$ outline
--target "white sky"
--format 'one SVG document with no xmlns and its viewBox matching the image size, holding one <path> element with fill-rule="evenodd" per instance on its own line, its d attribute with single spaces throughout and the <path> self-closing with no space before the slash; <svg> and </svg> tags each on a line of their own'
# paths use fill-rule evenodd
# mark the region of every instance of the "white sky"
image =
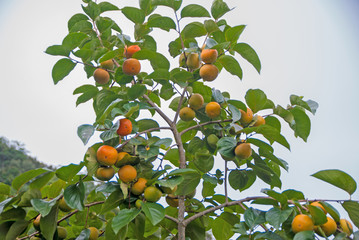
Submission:
<svg viewBox="0 0 359 240">
<path fill-rule="evenodd" d="M 237 8 L 226 15 L 229 24 L 234 25 L 246 24 L 247 28 L 241 36 L 243 42 L 249 43 L 258 53 L 262 62 L 262 72 L 259 76 L 252 67 L 244 61 L 240 61 L 245 74 L 242 81 L 224 72 L 210 85 L 225 91 L 229 91 L 232 97 L 242 100 L 247 88 L 260 88 L 276 103 L 286 106 L 292 93 L 317 101 L 320 106 L 315 117 L 312 117 L 312 131 L 307 144 L 287 133 L 292 151 L 287 151 L 279 146 L 276 150 L 278 156 L 289 162 L 289 174 L 284 174 L 282 189 L 293 188 L 304 191 L 309 198 L 327 198 L 344 199 L 348 197 L 346 193 L 309 176 L 322 169 L 342 169 L 359 181 L 358 137 L 359 131 L 357 104 L 359 99 L 358 67 L 359 45 L 359 5 L 356 0 L 271 0 L 228 0 L 228 6 Z M 16 0 L 11 1 L 0 0 L 0 68 L 1 74 L 0 101 L 0 135 L 12 140 L 17 140 L 25 144 L 30 153 L 40 161 L 55 165 L 61 165 L 80 162 L 87 148 L 76 135 L 78 125 L 94 122 L 91 104 L 83 104 L 76 108 L 75 104 L 77 96 L 72 95 L 73 90 L 80 85 L 89 83 L 80 67 L 56 86 L 52 83 L 51 74 L 52 66 L 59 58 L 43 53 L 48 46 L 60 43 L 67 33 L 67 21 L 73 15 L 81 11 L 81 1 L 67 0 L 58 1 L 38 0 L 34 1 Z M 197 3 L 206 6 L 208 1 L 203 0 L 189 1 L 184 0 L 184 4 Z M 167 42 L 158 46 L 160 51 L 167 51 Z M 257 194 L 263 186 L 260 181 L 253 194 Z M 123 30 L 132 32 L 132 27 L 127 27 L 120 23 Z M 245 195 L 242 193 L 235 193 L 235 198 Z M 353 198 L 359 199 L 358 191 Z"/>
</svg>

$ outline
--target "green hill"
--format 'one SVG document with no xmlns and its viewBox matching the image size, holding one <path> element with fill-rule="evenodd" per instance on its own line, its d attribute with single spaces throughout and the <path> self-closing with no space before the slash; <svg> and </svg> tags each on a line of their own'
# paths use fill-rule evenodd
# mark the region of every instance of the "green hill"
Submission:
<svg viewBox="0 0 359 240">
<path fill-rule="evenodd" d="M 20 174 L 29 170 L 37 168 L 43 168 L 43 167 L 52 169 L 52 167 L 42 163 L 38 161 L 34 158 L 28 155 L 28 151 L 25 149 L 24 144 L 20 143 L 17 141 L 10 141 L 3 137 L 0 137 L 0 182 L 2 182 L 10 185 L 13 179 Z"/>
</svg>

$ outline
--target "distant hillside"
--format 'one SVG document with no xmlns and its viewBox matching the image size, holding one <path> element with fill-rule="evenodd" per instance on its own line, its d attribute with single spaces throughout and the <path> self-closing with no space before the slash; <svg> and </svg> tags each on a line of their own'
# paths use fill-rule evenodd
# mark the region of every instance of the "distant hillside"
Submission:
<svg viewBox="0 0 359 240">
<path fill-rule="evenodd" d="M 42 163 L 38 161 L 34 158 L 28 155 L 28 151 L 25 149 L 24 144 L 20 143 L 16 141 L 10 141 L 3 137 L 0 137 L 0 182 L 2 182 L 10 185 L 13 179 L 20 174 L 29 170 L 37 168 L 43 168 L 43 167 L 52 169 L 52 167 Z"/>
</svg>

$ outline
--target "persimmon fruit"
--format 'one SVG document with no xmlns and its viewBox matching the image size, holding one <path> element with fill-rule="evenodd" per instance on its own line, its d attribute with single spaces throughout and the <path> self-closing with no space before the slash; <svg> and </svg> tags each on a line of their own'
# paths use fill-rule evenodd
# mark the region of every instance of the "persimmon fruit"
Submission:
<svg viewBox="0 0 359 240">
<path fill-rule="evenodd" d="M 161 198 L 162 194 L 162 193 L 157 187 L 153 186 L 151 186 L 147 187 L 144 191 L 144 196 L 147 201 L 152 202 L 156 202 Z"/>
<path fill-rule="evenodd" d="M 121 167 L 118 172 L 119 177 L 122 182 L 127 183 L 131 182 L 135 180 L 137 176 L 137 171 L 133 166 L 129 165 L 125 165 Z"/>
<path fill-rule="evenodd" d="M 132 185 L 131 192 L 135 195 L 139 195 L 143 193 L 146 187 L 147 180 L 144 178 L 138 178 L 138 180 Z"/>
<path fill-rule="evenodd" d="M 250 144 L 251 143 L 240 143 L 240 144 L 236 146 L 235 151 L 234 151 L 237 158 L 241 159 L 245 159 L 249 158 L 252 154 L 252 150 Z"/>
<path fill-rule="evenodd" d="M 141 50 L 141 48 L 137 45 L 131 45 L 124 49 L 124 55 L 126 58 L 130 58 L 134 55 L 133 54 Z"/>
<path fill-rule="evenodd" d="M 216 60 L 218 56 L 218 51 L 215 49 L 203 49 L 201 53 L 201 59 L 203 62 L 208 64 L 209 63 L 214 63 Z"/>
<path fill-rule="evenodd" d="M 96 170 L 95 177 L 100 180 L 103 181 L 108 181 L 113 178 L 114 174 L 115 176 L 115 171 L 113 167 L 109 166 L 110 167 L 100 167 Z"/>
<path fill-rule="evenodd" d="M 201 67 L 199 73 L 200 77 L 204 80 L 202 81 L 212 81 L 216 79 L 218 75 L 219 71 L 217 67 L 215 65 L 211 64 L 206 64 L 202 66 Z"/>
<path fill-rule="evenodd" d="M 105 69 L 112 70 L 114 69 L 114 63 L 112 59 L 110 59 L 105 61 L 104 61 L 100 63 L 101 67 Z"/>
<path fill-rule="evenodd" d="M 205 109 L 206 115 L 210 118 L 212 119 L 218 117 L 220 115 L 221 109 L 220 104 L 219 104 L 216 102 L 210 102 L 206 105 Z"/>
<path fill-rule="evenodd" d="M 118 155 L 117 150 L 113 147 L 108 145 L 104 145 L 99 148 L 98 148 L 96 156 L 99 163 L 106 166 L 111 166 L 115 164 L 117 160 Z"/>
<path fill-rule="evenodd" d="M 128 58 L 128 59 L 124 61 L 122 67 L 123 73 L 130 76 L 134 76 L 140 73 L 141 68 L 141 64 L 140 64 L 139 60 L 138 60 L 134 58 Z"/>
<path fill-rule="evenodd" d="M 107 84 L 108 83 L 110 79 L 110 76 L 108 72 L 109 71 L 105 71 L 107 70 L 100 68 L 98 68 L 94 71 L 93 76 L 94 78 L 97 83 L 103 85 L 103 84 Z"/>
<path fill-rule="evenodd" d="M 202 95 L 198 93 L 193 94 L 191 97 L 190 97 L 188 102 L 190 107 L 191 108 L 195 110 L 197 110 L 201 108 L 202 107 L 204 103 L 204 99 Z"/>
<path fill-rule="evenodd" d="M 303 231 L 313 231 L 314 229 L 314 223 L 312 219 L 307 215 L 303 214 L 297 214 L 299 215 L 295 216 L 291 224 L 292 230 L 295 234 L 296 233 Z"/>
<path fill-rule="evenodd" d="M 131 134 L 132 130 L 132 123 L 129 119 L 125 118 L 119 120 L 120 124 L 119 128 L 117 130 L 117 134 L 121 136 L 126 136 L 130 134 Z"/>
<path fill-rule="evenodd" d="M 184 121 L 190 121 L 194 119 L 195 117 L 195 113 L 193 109 L 192 111 L 192 109 L 188 107 L 185 107 L 181 109 L 179 113 L 180 119 Z"/>
</svg>

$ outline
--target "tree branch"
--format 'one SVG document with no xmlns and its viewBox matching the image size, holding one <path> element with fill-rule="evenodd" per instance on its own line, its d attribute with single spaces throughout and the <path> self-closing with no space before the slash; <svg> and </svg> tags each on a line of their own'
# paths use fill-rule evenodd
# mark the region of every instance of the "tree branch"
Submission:
<svg viewBox="0 0 359 240">
<path fill-rule="evenodd" d="M 131 138 L 127 140 L 122 144 L 118 147 L 117 148 L 118 153 L 122 148 L 130 142 L 132 138 L 135 138 L 141 135 L 142 134 L 158 130 L 165 129 L 171 130 L 171 128 L 169 127 L 160 127 L 156 128 L 153 128 L 145 130 L 141 132 L 139 132 L 136 134 Z"/>
<path fill-rule="evenodd" d="M 228 122 L 232 122 L 232 119 L 227 119 L 225 120 L 220 120 L 210 121 L 200 124 L 190 127 L 180 132 L 179 134 L 182 135 L 187 132 L 193 129 L 194 129 L 204 126 L 212 124 L 214 124 Z"/>
<path fill-rule="evenodd" d="M 146 100 L 155 110 L 168 124 L 171 127 L 173 127 L 173 123 L 172 123 L 171 119 L 169 119 L 165 113 L 159 108 L 158 107 L 145 93 L 143 96 Z"/>
<path fill-rule="evenodd" d="M 179 115 L 179 113 L 181 109 L 182 104 L 184 99 L 185 94 L 187 90 L 187 85 L 186 88 L 185 86 L 181 95 L 177 109 L 174 120 L 172 121 L 175 123 L 176 123 Z"/>
</svg>

